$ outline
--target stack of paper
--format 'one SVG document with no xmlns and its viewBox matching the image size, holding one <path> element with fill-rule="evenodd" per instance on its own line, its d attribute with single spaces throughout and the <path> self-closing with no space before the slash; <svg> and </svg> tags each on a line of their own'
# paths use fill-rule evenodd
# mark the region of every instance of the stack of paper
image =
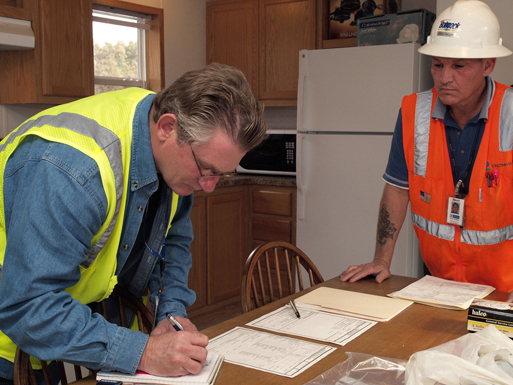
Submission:
<svg viewBox="0 0 513 385">
<path fill-rule="evenodd" d="M 208 385 L 214 383 L 224 358 L 222 355 L 209 354 L 205 365 L 198 374 L 191 374 L 179 377 L 164 377 L 152 375 L 142 372 L 137 372 L 133 375 L 125 374 L 117 372 L 98 372 L 96 378 L 98 380 L 121 381 L 125 384 L 156 384 L 179 385 L 183 384 L 194 385 Z"/>
<path fill-rule="evenodd" d="M 492 286 L 447 280 L 430 276 L 426 276 L 399 291 L 389 295 L 394 298 L 400 298 L 410 300 L 418 303 L 455 310 L 461 310 L 468 309 L 474 298 L 484 298 L 496 289 Z"/>
<path fill-rule="evenodd" d="M 296 305 L 300 307 L 318 310 L 355 317 L 368 319 L 381 322 L 388 321 L 407 307 L 413 303 L 411 301 L 385 297 L 355 292 L 324 287 L 320 287 L 300 297 L 295 300 Z"/>
</svg>

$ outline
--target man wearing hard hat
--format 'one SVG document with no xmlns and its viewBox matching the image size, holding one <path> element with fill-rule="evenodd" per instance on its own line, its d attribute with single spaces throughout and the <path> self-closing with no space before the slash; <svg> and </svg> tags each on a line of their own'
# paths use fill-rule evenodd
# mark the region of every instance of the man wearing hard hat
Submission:
<svg viewBox="0 0 513 385">
<path fill-rule="evenodd" d="M 513 88 L 493 81 L 489 76 L 495 67 L 496 58 L 511 55 L 511 51 L 503 46 L 497 18 L 486 4 L 477 0 L 459 0 L 437 17 L 426 44 L 418 50 L 432 59 L 431 71 L 435 86 L 432 90 L 407 96 L 403 100 L 394 135 L 389 159 L 384 178 L 386 183 L 380 204 L 375 256 L 371 263 L 350 267 L 340 275 L 341 280 L 353 282 L 368 275 L 375 275 L 378 283 L 390 276 L 390 266 L 396 241 L 410 202 L 414 227 L 419 240 L 424 262 L 432 275 L 451 280 L 492 285 L 499 291 L 513 292 Z"/>
</svg>

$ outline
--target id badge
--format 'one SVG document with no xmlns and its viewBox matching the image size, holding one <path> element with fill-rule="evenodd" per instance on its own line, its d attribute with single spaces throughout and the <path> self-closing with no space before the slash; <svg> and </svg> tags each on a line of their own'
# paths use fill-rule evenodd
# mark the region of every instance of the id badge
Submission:
<svg viewBox="0 0 513 385">
<path fill-rule="evenodd" d="M 464 199 L 456 198 L 451 196 L 448 200 L 447 215 L 447 222 L 451 224 L 458 225 L 462 227 L 463 226 L 464 212 L 464 203 L 465 203 Z"/>
</svg>

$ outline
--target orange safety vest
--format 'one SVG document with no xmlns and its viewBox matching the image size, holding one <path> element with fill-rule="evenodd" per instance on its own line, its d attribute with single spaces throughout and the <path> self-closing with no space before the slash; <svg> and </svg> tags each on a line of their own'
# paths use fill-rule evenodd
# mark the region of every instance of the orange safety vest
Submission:
<svg viewBox="0 0 513 385">
<path fill-rule="evenodd" d="M 475 161 L 470 181 L 469 192 L 465 199 L 464 227 L 447 223 L 448 197 L 454 197 L 454 185 L 443 120 L 430 118 L 437 97 L 435 89 L 405 97 L 402 103 L 403 142 L 409 177 L 409 191 L 414 228 L 419 239 L 422 257 L 433 276 L 458 281 L 491 285 L 501 291 L 513 292 L 513 88 L 494 82 L 494 89 L 484 133 Z M 498 173 L 498 181 L 488 188 L 487 172 Z"/>
</svg>

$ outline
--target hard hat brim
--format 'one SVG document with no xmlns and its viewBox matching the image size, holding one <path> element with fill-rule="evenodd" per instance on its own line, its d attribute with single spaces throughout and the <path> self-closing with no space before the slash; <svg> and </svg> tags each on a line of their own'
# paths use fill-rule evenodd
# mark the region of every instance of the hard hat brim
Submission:
<svg viewBox="0 0 513 385">
<path fill-rule="evenodd" d="M 512 54 L 513 52 L 507 48 L 501 45 L 499 45 L 475 49 L 464 47 L 447 46 L 435 45 L 427 43 L 419 48 L 418 51 L 422 54 L 430 56 L 453 58 L 478 59 L 485 58 L 495 58 L 508 56 Z"/>
</svg>

